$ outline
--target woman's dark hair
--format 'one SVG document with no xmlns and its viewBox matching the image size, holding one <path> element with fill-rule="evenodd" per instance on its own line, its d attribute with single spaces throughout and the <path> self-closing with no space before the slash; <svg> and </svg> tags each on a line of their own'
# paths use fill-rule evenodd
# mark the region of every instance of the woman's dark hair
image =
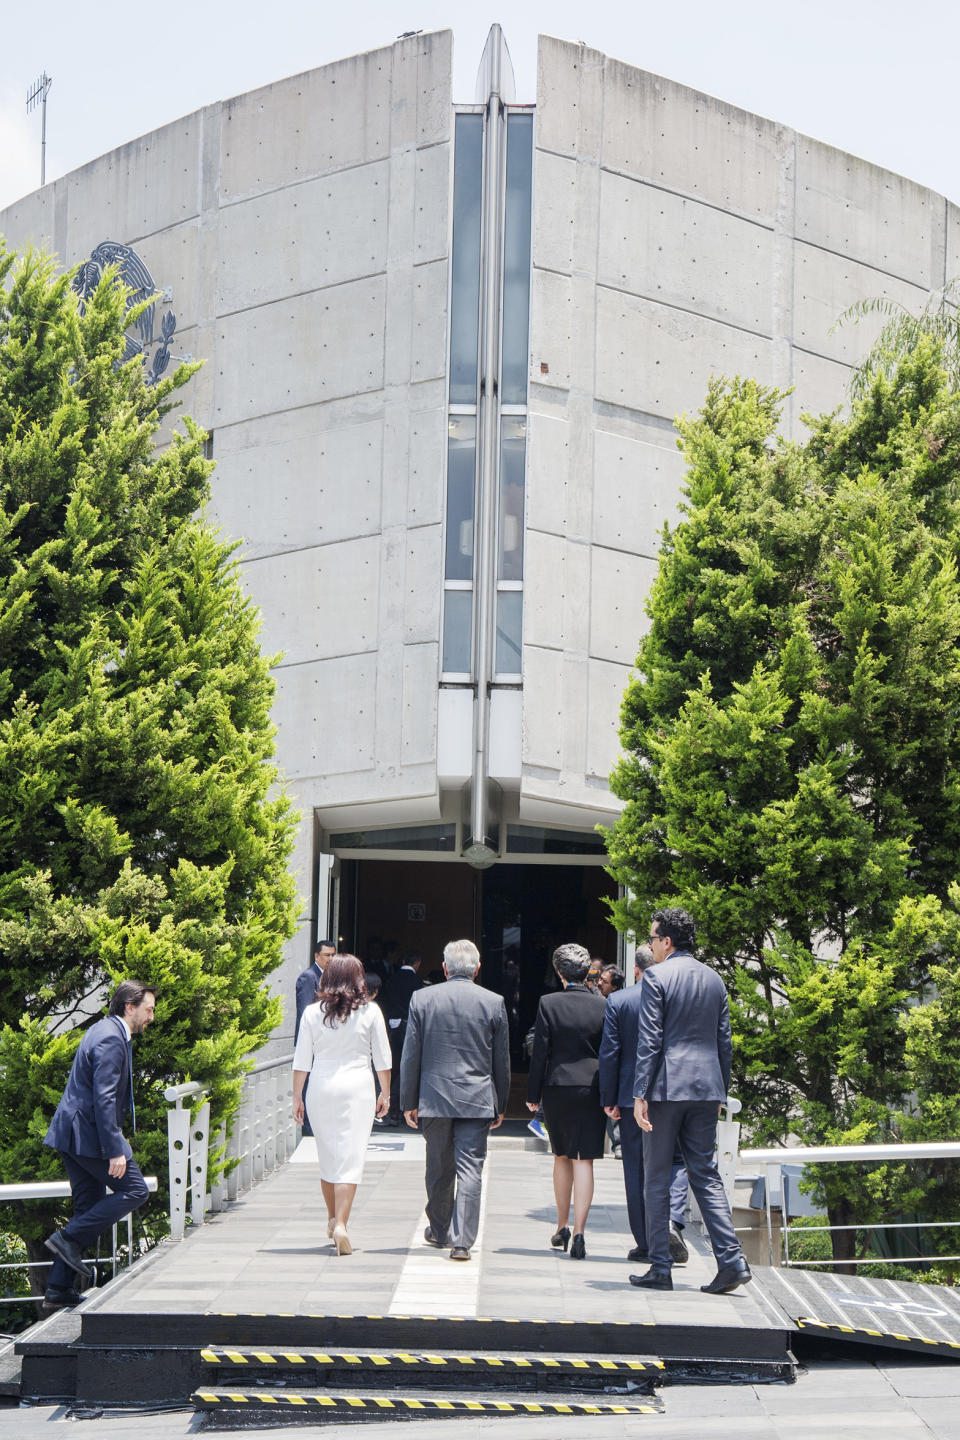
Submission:
<svg viewBox="0 0 960 1440">
<path fill-rule="evenodd" d="M 139 1006 L 147 993 L 153 994 L 155 1000 L 159 998 L 155 986 L 137 980 L 127 979 L 120 983 L 111 998 L 109 1010 L 110 1015 L 124 1017 L 127 1004 Z"/>
<path fill-rule="evenodd" d="M 333 1026 L 346 1020 L 352 1012 L 368 1002 L 369 998 L 365 982 L 363 966 L 358 958 L 349 954 L 336 954 L 327 963 L 318 986 L 317 997 L 324 1007 L 324 1023 Z"/>
<path fill-rule="evenodd" d="M 586 948 L 573 942 L 569 942 L 558 947 L 553 953 L 553 966 L 557 974 L 568 983 L 582 983 L 591 969 L 591 958 Z"/>
<path fill-rule="evenodd" d="M 696 940 L 695 922 L 689 912 L 680 908 L 655 909 L 651 918 L 651 925 L 656 925 L 658 935 L 671 939 L 676 950 L 693 952 Z"/>
</svg>

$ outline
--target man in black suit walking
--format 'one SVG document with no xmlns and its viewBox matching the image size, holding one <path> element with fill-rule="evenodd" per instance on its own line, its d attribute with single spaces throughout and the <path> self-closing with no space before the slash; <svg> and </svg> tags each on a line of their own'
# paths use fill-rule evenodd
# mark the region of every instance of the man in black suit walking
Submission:
<svg viewBox="0 0 960 1440">
<path fill-rule="evenodd" d="M 387 1022 L 393 1065 L 393 1076 L 399 1076 L 401 1059 L 406 1032 L 411 999 L 425 984 L 419 974 L 422 962 L 422 955 L 416 951 L 409 951 L 404 955 L 401 967 L 393 967 L 384 986 L 383 1006 Z M 394 1084 L 389 1113 L 384 1123 L 395 1126 L 400 1126 L 399 1084 Z"/>
<path fill-rule="evenodd" d="M 294 1046 L 298 1038 L 303 1013 L 307 1006 L 315 1002 L 317 989 L 321 978 L 323 969 L 336 952 L 336 947 L 332 939 L 319 940 L 315 946 L 313 963 L 298 976 L 296 984 L 296 1012 Z M 301 1134 L 309 1137 L 313 1134 L 305 1108 Z M 304 1085 L 303 1095 L 305 1099 L 309 1079 L 309 1075 Z"/>
<path fill-rule="evenodd" d="M 66 1086 L 43 1143 L 58 1150 L 70 1181 L 74 1212 L 67 1225 L 44 1242 L 56 1257 L 50 1271 L 43 1307 L 46 1312 L 78 1304 L 77 1277 L 93 1278 L 93 1269 L 83 1258 L 83 1250 L 94 1244 L 99 1235 L 144 1203 L 150 1193 L 121 1129 L 124 1110 L 130 1109 L 135 1130 L 132 1082 L 132 1036 L 139 1035 L 154 1018 L 156 991 L 140 981 L 124 980 L 112 996 L 109 1015 L 92 1026 L 84 1036 L 77 1051 Z"/>
<path fill-rule="evenodd" d="M 733 1227 L 730 1207 L 714 1159 L 717 1119 L 729 1087 L 732 1059 L 732 1044 L 727 993 L 717 973 L 694 959 L 695 927 L 691 916 L 683 909 L 662 909 L 653 913 L 649 938 L 655 963 L 644 973 L 639 1012 L 633 1115 L 643 1135 L 644 1196 L 650 1269 L 642 1276 L 629 1276 L 631 1284 L 648 1289 L 671 1290 L 669 1189 L 674 1147 L 679 1143 L 718 1265 L 718 1273 L 703 1291 L 723 1294 L 751 1281 L 751 1273 Z"/>
</svg>

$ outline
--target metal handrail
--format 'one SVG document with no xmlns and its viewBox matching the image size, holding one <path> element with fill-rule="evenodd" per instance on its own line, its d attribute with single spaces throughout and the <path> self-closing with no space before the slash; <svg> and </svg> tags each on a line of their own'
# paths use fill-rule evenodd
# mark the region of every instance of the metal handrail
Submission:
<svg viewBox="0 0 960 1440">
<path fill-rule="evenodd" d="M 868 1145 L 826 1146 L 800 1146 L 785 1148 L 760 1148 L 740 1151 L 741 1160 L 763 1165 L 765 1170 L 765 1202 L 769 1263 L 775 1266 L 771 1196 L 775 1180 L 782 1193 L 782 1172 L 785 1165 L 806 1165 L 833 1163 L 864 1163 L 912 1159 L 960 1159 L 960 1141 L 945 1142 L 910 1142 Z M 842 1262 L 852 1264 L 949 1262 L 960 1256 L 934 1256 L 855 1259 Z M 785 1214 L 782 1229 L 786 1251 L 784 1265 L 795 1268 L 810 1264 L 824 1264 L 830 1261 L 791 1261 L 789 1257 L 789 1218 Z M 858 1225 L 802 1227 L 807 1232 L 814 1230 L 825 1231 L 859 1229 Z M 960 1222 L 926 1222 L 922 1228 L 951 1228 Z M 868 1227 L 872 1229 L 919 1228 L 879 1222 Z"/>
</svg>

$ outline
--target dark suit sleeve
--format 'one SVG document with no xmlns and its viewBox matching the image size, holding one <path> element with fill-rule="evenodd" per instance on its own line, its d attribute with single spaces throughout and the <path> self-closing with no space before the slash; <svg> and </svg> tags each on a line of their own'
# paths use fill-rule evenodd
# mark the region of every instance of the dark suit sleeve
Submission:
<svg viewBox="0 0 960 1440">
<path fill-rule="evenodd" d="M 662 1058 L 663 1032 L 663 994 L 660 982 L 656 975 L 655 968 L 651 966 L 644 974 L 638 1016 L 638 1033 L 637 1054 L 633 1092 L 635 1098 L 646 1098 L 654 1080 Z"/>
<path fill-rule="evenodd" d="M 542 1097 L 542 1092 L 550 1051 L 549 1019 L 541 998 L 536 1018 L 533 1044 L 528 1077 L 527 1098 L 530 1103 L 539 1103 Z"/>
<path fill-rule="evenodd" d="M 91 1084 L 94 1116 L 102 1155 L 107 1158 L 115 1158 L 128 1153 L 118 1123 L 118 1113 L 127 1098 L 123 1090 L 130 1084 L 127 1045 L 118 1033 L 101 1038 L 92 1057 Z"/>
<path fill-rule="evenodd" d="M 316 997 L 317 981 L 311 970 L 303 971 L 298 977 L 296 984 L 296 1016 L 294 1042 L 296 1043 L 299 1033 L 303 1013 L 307 1006 L 313 1003 Z"/>
<path fill-rule="evenodd" d="M 602 1106 L 616 1106 L 619 1087 L 620 1052 L 621 1046 L 620 1037 L 619 1014 L 620 1006 L 608 1001 L 606 1008 L 599 1052 L 599 1072 L 600 1102 Z"/>
<path fill-rule="evenodd" d="M 495 1014 L 492 1040 L 493 1056 L 493 1078 L 497 1101 L 497 1116 L 504 1114 L 509 1099 L 510 1081 L 509 1024 L 505 1004 L 501 998 Z"/>
<path fill-rule="evenodd" d="M 423 1032 L 421 1011 L 418 1002 L 419 991 L 411 1000 L 401 1058 L 399 1081 L 399 1107 L 402 1112 L 419 1108 L 419 1094 L 421 1069 Z"/>
<path fill-rule="evenodd" d="M 717 1049 L 725 1094 L 729 1095 L 732 1064 L 732 1040 L 728 998 L 725 994 L 718 1019 Z"/>
</svg>

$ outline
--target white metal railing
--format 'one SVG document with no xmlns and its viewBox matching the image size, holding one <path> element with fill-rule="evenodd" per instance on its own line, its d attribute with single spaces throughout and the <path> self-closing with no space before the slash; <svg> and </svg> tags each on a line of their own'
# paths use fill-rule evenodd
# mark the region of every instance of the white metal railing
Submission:
<svg viewBox="0 0 960 1440">
<path fill-rule="evenodd" d="M 775 1257 L 771 1208 L 771 1195 L 775 1189 L 782 1194 L 782 1170 L 786 1166 L 838 1163 L 872 1163 L 892 1160 L 960 1158 L 960 1142 L 911 1142 L 887 1145 L 807 1146 L 746 1150 L 741 1152 L 741 1160 L 765 1166 L 765 1201 L 769 1262 L 771 1266 L 779 1264 L 796 1267 L 812 1264 L 830 1264 L 831 1260 L 809 1261 L 791 1260 L 789 1254 L 789 1218 L 783 1205 L 782 1224 L 785 1252 L 783 1258 Z M 804 1234 L 836 1230 L 924 1228 L 957 1228 L 960 1221 L 944 1222 L 937 1221 L 921 1226 L 911 1222 L 879 1223 L 869 1225 L 801 1227 Z M 873 1257 L 845 1260 L 843 1264 L 902 1264 L 960 1260 L 960 1254 L 904 1257 Z"/>
<path fill-rule="evenodd" d="M 0 1204 L 40 1200 L 62 1199 L 71 1197 L 69 1181 L 47 1182 L 20 1182 L 0 1184 Z M 89 1262 L 94 1266 L 96 1283 L 100 1283 L 100 1270 L 110 1266 L 110 1278 L 114 1278 L 121 1267 L 121 1251 L 118 1247 L 118 1224 L 113 1224 L 111 1232 L 111 1250 L 109 1256 L 101 1257 L 99 1253 Z M 0 1264 L 0 1271 L 48 1269 L 55 1262 L 52 1258 L 41 1261 L 17 1261 Z M 134 1256 L 133 1212 L 125 1218 L 127 1264 L 131 1263 Z M 0 1303 L 8 1304 L 42 1300 L 42 1295 L 4 1294 L 0 1299 Z M 159 1188 L 156 1176 L 148 1176 L 143 1178 L 150 1193 L 155 1194 Z"/>
<path fill-rule="evenodd" d="M 219 1212 L 226 1203 L 286 1162 L 297 1146 L 297 1127 L 292 1116 L 292 1054 L 255 1065 L 244 1078 L 241 1099 L 228 1140 L 222 1126 L 213 1139 L 230 1171 L 207 1189 L 210 1141 L 210 1107 L 206 1099 L 194 1110 L 197 1100 L 208 1092 L 201 1084 L 192 1082 L 166 1088 L 164 1096 L 172 1108 L 168 1112 L 168 1147 L 170 1198 L 170 1238 L 180 1240 L 185 1233 L 188 1199 L 191 1224 L 202 1225 L 206 1211 Z"/>
</svg>

